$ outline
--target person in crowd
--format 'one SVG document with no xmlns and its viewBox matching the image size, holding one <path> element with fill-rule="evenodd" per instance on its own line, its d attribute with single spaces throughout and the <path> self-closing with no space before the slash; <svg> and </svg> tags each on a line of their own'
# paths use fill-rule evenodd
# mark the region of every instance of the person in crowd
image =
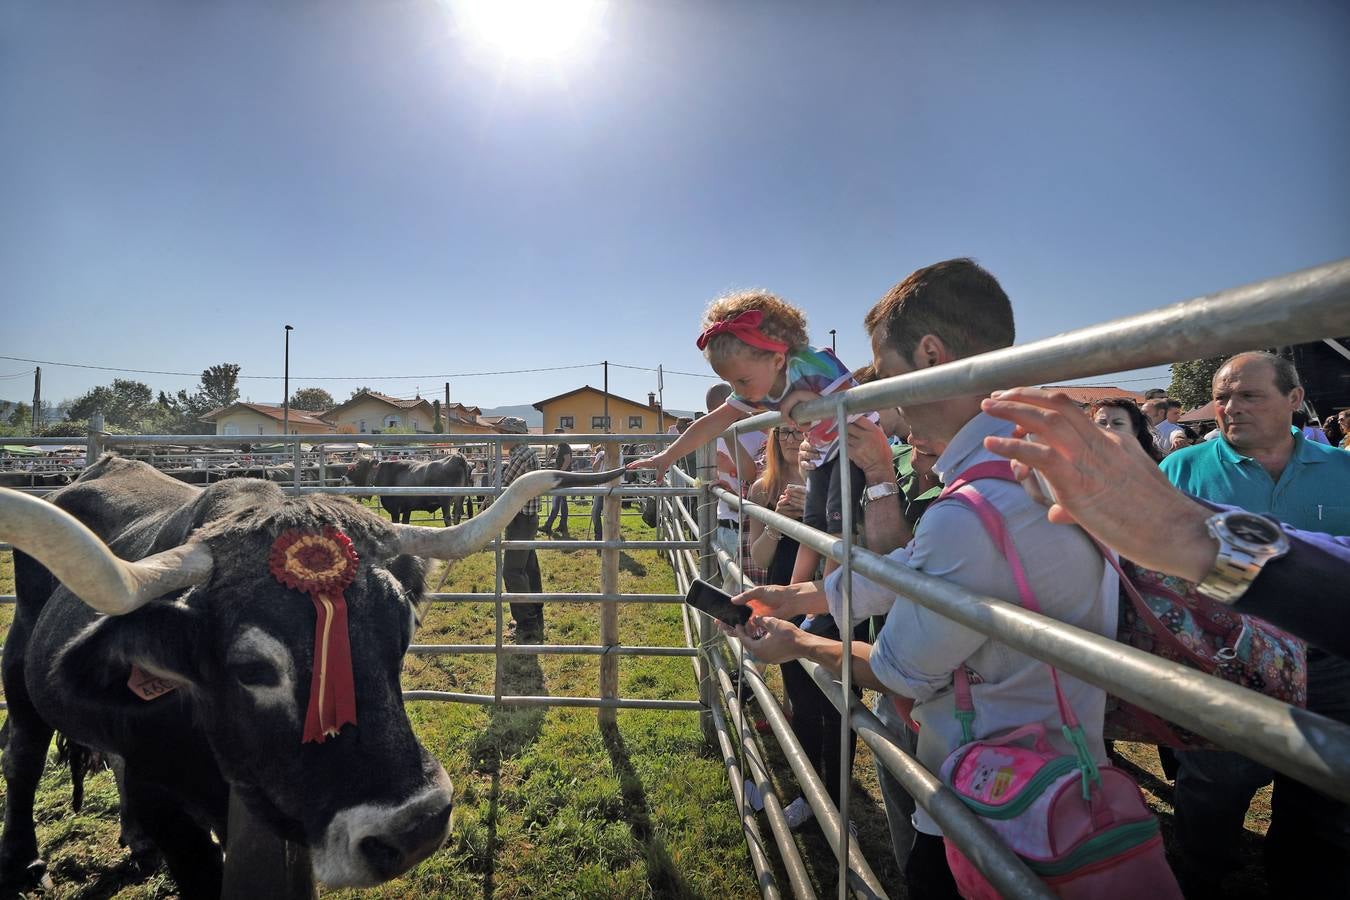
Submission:
<svg viewBox="0 0 1350 900">
<path fill-rule="evenodd" d="M 837 805 L 840 770 L 840 751 L 838 738 L 841 716 L 798 663 L 790 662 L 782 666 L 784 693 L 794 736 Z M 750 488 L 749 500 L 800 521 L 805 507 L 805 483 L 797 462 L 797 449 L 804 435 L 794 422 L 770 429 L 764 471 Z M 755 565 L 764 571 L 766 577 L 757 580 L 762 584 L 789 584 L 799 547 L 797 541 L 751 517 L 747 527 L 752 536 L 751 556 Z M 798 796 L 783 809 L 790 828 L 796 830 L 813 817 L 814 813 L 804 797 Z M 822 620 L 819 633 L 826 634 L 829 630 Z"/>
<path fill-rule="evenodd" d="M 659 474 L 689 448 L 707 443 L 740 419 L 764 411 L 779 411 L 789 418 L 796 404 L 855 385 L 853 374 L 829 349 L 809 347 L 805 317 L 800 310 L 768 292 L 746 291 L 715 299 L 704 314 L 704 328 L 696 342 L 713 368 L 735 390 L 726 401 L 699 420 L 665 451 L 631 465 L 657 468 Z M 821 447 L 821 462 L 810 475 L 804 523 L 834 535 L 842 530 L 842 501 L 837 461 L 837 428 L 833 420 L 824 420 L 811 429 Z M 797 554 L 797 574 L 814 571 L 820 555 L 804 546 Z M 856 486 L 854 498 L 861 493 L 861 474 L 855 467 L 850 474 Z"/>
<path fill-rule="evenodd" d="M 555 520 L 559 521 L 558 533 L 564 535 L 568 534 L 568 498 L 560 495 L 552 498 L 552 508 L 543 528 L 543 533 L 552 534 Z M 553 467 L 560 471 L 570 471 L 573 463 L 573 454 L 570 445 L 565 442 L 560 442 L 556 447 Z M 563 428 L 555 428 L 554 434 L 564 433 Z"/>
<path fill-rule="evenodd" d="M 604 495 L 595 495 L 592 499 L 591 522 L 592 531 L 595 540 L 603 540 L 603 518 L 602 514 Z M 603 471 L 607 463 L 607 456 L 606 445 L 602 443 L 593 443 L 594 451 L 591 462 L 591 468 L 593 472 Z"/>
<path fill-rule="evenodd" d="M 1180 416 L 1180 403 L 1164 397 L 1144 401 L 1142 411 L 1147 419 L 1158 450 L 1165 455 L 1172 451 L 1172 436 L 1181 427 L 1170 418 L 1174 415 Z"/>
<path fill-rule="evenodd" d="M 1200 584 L 1211 578 L 1224 578 L 1228 599 L 1238 612 L 1259 616 L 1330 652 L 1350 658 L 1350 617 L 1344 616 L 1343 584 L 1350 579 L 1350 537 L 1303 531 L 1269 520 L 1288 540 L 1289 550 L 1248 567 L 1246 584 L 1233 582 L 1213 521 L 1237 508 L 1203 501 L 1179 492 L 1147 456 L 1133 449 L 1133 440 L 1092 426 L 1067 413 L 1077 408 L 1066 394 L 1033 388 L 1019 388 L 996 393 L 982 405 L 986 413 L 1017 425 L 1014 435 L 986 438 L 985 448 L 1012 461 L 1014 472 L 1030 494 L 1048 504 L 1049 519 L 1064 524 L 1077 524 L 1122 556 L 1142 566 Z M 1049 484 L 1053 496 L 1043 497 L 1039 481 Z M 1024 438 L 1034 433 L 1036 443 Z"/>
<path fill-rule="evenodd" d="M 1337 418 L 1338 425 L 1343 435 L 1341 440 L 1338 445 L 1340 449 L 1350 449 L 1350 409 L 1346 409 L 1339 412 Z"/>
<path fill-rule="evenodd" d="M 909 544 L 924 510 L 940 495 L 941 485 L 932 470 L 937 456 L 930 452 L 921 452 L 908 443 L 890 444 L 890 436 L 908 438 L 911 430 L 900 409 L 881 410 L 878 423 L 862 417 L 848 424 L 846 439 L 849 458 L 864 471 L 865 488 L 863 498 L 863 532 L 865 545 L 873 552 L 885 554 Z M 884 765 L 876 765 L 876 774 L 891 837 L 893 854 L 900 871 L 904 871 L 916 836 L 912 820 L 915 809 L 914 799 Z M 872 712 L 896 737 L 898 747 L 911 755 L 915 754 L 917 737 L 907 717 L 892 697 L 879 693 Z M 871 617 L 868 637 L 855 634 L 856 638 L 873 644 L 885 624 L 885 615 Z"/>
<path fill-rule="evenodd" d="M 1213 395 L 1221 438 L 1171 454 L 1160 467 L 1176 487 L 1202 499 L 1272 516 L 1297 528 L 1350 536 L 1350 457 L 1308 439 L 1292 424 L 1305 396 L 1292 362 L 1271 353 L 1250 352 L 1229 358 L 1213 377 Z M 1270 883 L 1302 895 L 1295 885 L 1311 887 L 1350 880 L 1350 808 L 1231 750 L 1191 750 L 1180 752 L 1175 798 L 1177 834 L 1183 857 L 1182 880 L 1192 893 L 1221 890 L 1223 875 L 1238 863 L 1237 842 L 1254 791 L 1275 778 L 1271 824 L 1266 837 L 1266 862 Z M 1308 654 L 1308 709 L 1350 723 L 1350 663 L 1312 647 Z"/>
<path fill-rule="evenodd" d="M 723 437 L 717 437 L 715 445 L 716 475 L 719 486 L 735 494 L 744 495 L 749 486 L 758 476 L 759 470 L 751 447 L 756 442 L 747 440 L 748 435 L 741 435 L 734 449 Z M 723 542 L 734 549 L 741 538 L 739 512 L 727 501 L 718 499 L 716 521 Z M 711 413 L 725 404 L 733 392 L 732 385 L 722 382 L 710 387 L 705 394 L 705 408 Z M 699 445 L 687 446 L 683 452 L 693 457 L 691 451 Z M 693 473 L 693 461 L 687 471 Z M 745 576 L 752 577 L 748 571 Z M 701 421 L 706 415 L 695 421 Z"/>
<path fill-rule="evenodd" d="M 503 554 L 503 583 L 505 591 L 513 593 L 542 593 L 542 581 L 537 550 L 505 550 Z M 537 643 L 542 640 L 544 621 L 543 607 L 539 604 L 511 602 L 510 609 L 516 624 L 516 637 L 519 643 Z M 522 441 L 513 446 L 502 473 L 502 487 L 507 487 L 523 474 L 540 469 L 538 455 L 532 446 Z M 535 498 L 529 501 L 506 526 L 504 538 L 509 541 L 534 541 L 538 526 L 539 499 Z"/>
<path fill-rule="evenodd" d="M 1322 428 L 1324 433 L 1327 438 L 1327 443 L 1333 447 L 1341 447 L 1346 435 L 1341 426 L 1339 416 L 1326 416 L 1322 423 Z"/>
<path fill-rule="evenodd" d="M 1314 442 L 1334 446 L 1323 429 L 1316 420 L 1312 419 L 1304 409 L 1294 410 L 1293 419 L 1293 426 L 1301 431 L 1305 439 Z"/>
<path fill-rule="evenodd" d="M 1100 427 L 1135 437 L 1149 457 L 1156 462 L 1161 462 L 1165 455 L 1159 448 L 1150 429 L 1150 423 L 1138 406 L 1133 401 L 1123 398 L 1111 398 L 1095 401 L 1090 408 L 1090 414 L 1093 422 Z"/>
<path fill-rule="evenodd" d="M 976 740 L 1039 721 L 1062 752 L 1073 752 L 1059 730 L 1060 716 L 1046 665 L 855 574 L 851 593 L 854 621 L 883 612 L 887 618 L 874 643 L 854 642 L 851 665 L 858 684 L 914 701 L 912 716 L 919 725 L 916 756 L 933 772 L 964 739 L 955 714 L 953 672 L 962 665 L 975 672 Z M 969 259 L 953 259 L 920 269 L 895 286 L 866 316 L 878 377 L 894 377 L 1011 345 L 1015 336 L 1011 303 L 994 277 Z M 1002 516 L 1045 614 L 1105 636 L 1114 636 L 1119 582 L 1085 532 L 1048 521 L 1045 510 L 1015 483 L 988 479 L 978 482 L 978 491 Z M 929 506 L 908 545 L 887 555 L 891 560 L 943 578 L 976 593 L 1018 603 L 1018 592 L 1009 564 L 984 529 L 977 515 L 962 503 L 948 501 Z M 754 617 L 758 630 L 737 629 L 755 657 L 773 662 L 807 658 L 838 675 L 844 664 L 840 642 L 817 639 L 780 617 L 815 612 L 842 613 L 842 573 L 836 571 L 821 582 L 757 588 L 737 596 L 737 602 L 758 601 L 774 614 Z M 914 449 L 938 455 L 933 470 L 948 485 L 974 466 L 997 459 L 982 446 L 985 437 L 1010 435 L 1013 426 L 981 413 L 981 394 L 904 406 Z M 956 897 L 938 824 L 920 809 L 913 816 L 917 833 L 904 869 L 909 897 Z M 1106 692 L 1065 674 L 1060 683 L 1082 724 L 1087 748 L 1100 765 L 1108 761 L 1102 735 Z"/>
</svg>

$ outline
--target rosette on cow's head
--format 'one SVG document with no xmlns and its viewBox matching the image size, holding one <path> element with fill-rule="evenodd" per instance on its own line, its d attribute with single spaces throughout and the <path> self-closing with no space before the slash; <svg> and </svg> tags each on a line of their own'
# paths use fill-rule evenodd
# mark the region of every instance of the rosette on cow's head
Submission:
<svg viewBox="0 0 1350 900">
<path fill-rule="evenodd" d="M 350 540 L 341 530 L 325 526 L 321 531 L 288 530 L 275 540 L 269 556 L 269 569 L 276 579 L 290 588 L 310 595 L 317 614 L 310 700 L 302 738 L 303 742 L 321 742 L 338 734 L 343 725 L 356 723 L 355 697 L 346 604 L 343 592 L 356 575 L 358 556 Z"/>
</svg>

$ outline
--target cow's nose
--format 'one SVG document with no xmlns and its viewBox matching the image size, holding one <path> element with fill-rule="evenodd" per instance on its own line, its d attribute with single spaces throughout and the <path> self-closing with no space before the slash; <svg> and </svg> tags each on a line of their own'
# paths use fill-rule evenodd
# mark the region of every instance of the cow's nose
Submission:
<svg viewBox="0 0 1350 900">
<path fill-rule="evenodd" d="M 448 834 L 453 804 L 447 802 L 442 808 L 423 816 L 408 828 L 396 834 L 370 835 L 360 839 L 359 846 L 361 854 L 383 881 L 398 876 L 429 856 L 441 846 Z"/>
</svg>

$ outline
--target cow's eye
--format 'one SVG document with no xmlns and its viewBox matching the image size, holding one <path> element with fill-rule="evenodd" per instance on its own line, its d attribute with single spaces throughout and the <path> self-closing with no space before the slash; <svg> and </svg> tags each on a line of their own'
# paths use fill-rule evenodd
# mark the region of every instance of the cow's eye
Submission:
<svg viewBox="0 0 1350 900">
<path fill-rule="evenodd" d="M 232 666 L 232 673 L 237 681 L 246 688 L 257 687 L 276 687 L 280 682 L 280 676 L 275 667 L 270 664 L 260 661 L 240 664 Z"/>
</svg>

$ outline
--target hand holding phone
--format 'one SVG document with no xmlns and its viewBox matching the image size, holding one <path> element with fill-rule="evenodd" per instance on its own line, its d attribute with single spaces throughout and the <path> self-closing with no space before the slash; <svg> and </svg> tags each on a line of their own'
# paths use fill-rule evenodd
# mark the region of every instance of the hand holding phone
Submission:
<svg viewBox="0 0 1350 900">
<path fill-rule="evenodd" d="M 733 604 L 729 594 L 701 579 L 697 579 L 692 582 L 685 599 L 687 604 L 707 614 L 732 627 L 748 624 L 752 611 L 748 606 Z"/>
</svg>

